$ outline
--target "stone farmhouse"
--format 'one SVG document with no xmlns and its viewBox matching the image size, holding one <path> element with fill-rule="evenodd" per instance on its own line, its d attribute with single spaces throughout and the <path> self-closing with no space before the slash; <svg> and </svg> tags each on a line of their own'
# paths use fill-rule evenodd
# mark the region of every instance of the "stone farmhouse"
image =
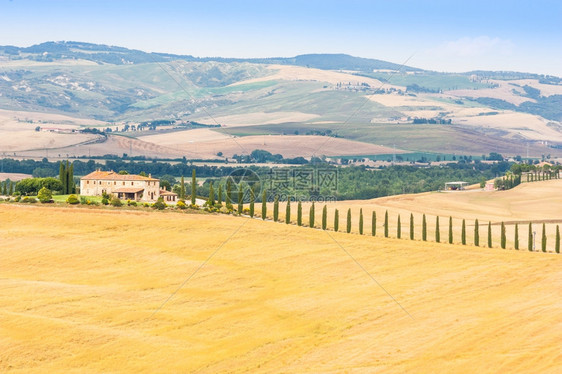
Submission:
<svg viewBox="0 0 562 374">
<path fill-rule="evenodd" d="M 146 202 L 156 202 L 161 195 L 167 202 L 175 202 L 177 199 L 177 194 L 160 189 L 160 181 L 150 176 L 146 177 L 139 175 L 119 174 L 112 171 L 106 171 L 96 170 L 80 179 L 80 194 L 87 196 L 101 196 L 104 192 L 108 194 L 117 196 L 119 199 Z"/>
</svg>

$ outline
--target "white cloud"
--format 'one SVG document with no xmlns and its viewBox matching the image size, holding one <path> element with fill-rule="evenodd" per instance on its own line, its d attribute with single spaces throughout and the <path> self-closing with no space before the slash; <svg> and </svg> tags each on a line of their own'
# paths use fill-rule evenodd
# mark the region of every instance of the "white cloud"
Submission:
<svg viewBox="0 0 562 374">
<path fill-rule="evenodd" d="M 439 52 L 441 54 L 447 54 L 459 57 L 475 57 L 490 54 L 490 53 L 495 54 L 508 55 L 512 53 L 514 46 L 512 42 L 508 40 L 504 40 L 497 37 L 492 38 L 488 36 L 480 36 L 478 37 L 465 37 L 452 41 L 446 42 L 435 48 L 435 52 Z"/>
</svg>

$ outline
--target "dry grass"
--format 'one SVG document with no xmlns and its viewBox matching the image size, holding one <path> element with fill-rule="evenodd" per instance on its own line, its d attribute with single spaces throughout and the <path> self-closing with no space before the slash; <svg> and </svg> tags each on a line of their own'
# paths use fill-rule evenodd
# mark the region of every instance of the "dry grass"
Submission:
<svg viewBox="0 0 562 374">
<path fill-rule="evenodd" d="M 0 181 L 4 181 L 8 179 L 12 181 L 18 181 L 27 178 L 31 178 L 32 176 L 31 174 L 15 173 L 0 173 Z"/>
<path fill-rule="evenodd" d="M 79 371 L 84 372 L 311 372 L 383 371 L 391 373 L 414 372 L 560 372 L 562 365 L 559 343 L 562 338 L 562 280 L 559 256 L 346 235 L 228 216 L 194 215 L 1 205 L 0 212 L 2 270 L 0 281 L 0 371 L 26 373 Z M 351 254 L 414 318 L 410 318 L 341 248 Z M 216 255 L 174 295 L 175 290 L 218 248 Z M 152 315 L 172 295 L 168 303 Z"/>
<path fill-rule="evenodd" d="M 399 195 L 368 200 L 351 200 L 326 203 L 328 211 L 328 228 L 333 228 L 333 217 L 337 208 L 339 212 L 339 231 L 345 231 L 347 210 L 352 209 L 352 232 L 357 233 L 360 209 L 363 209 L 364 221 L 364 235 L 371 235 L 371 222 L 372 212 L 376 211 L 377 223 L 377 235 L 382 236 L 385 211 L 389 212 L 389 236 L 397 237 L 397 219 L 400 214 L 402 238 L 409 238 L 409 224 L 410 214 L 414 215 L 414 238 L 421 241 L 422 231 L 422 216 L 426 213 L 428 241 L 435 240 L 436 216 L 440 217 L 441 242 L 448 241 L 448 231 L 449 217 L 453 217 L 453 237 L 455 243 L 460 243 L 462 220 L 466 219 L 466 231 L 467 243 L 473 244 L 475 218 L 479 220 L 480 246 L 487 246 L 487 223 L 492 222 L 493 247 L 500 247 L 501 221 L 506 223 L 507 247 L 514 248 L 515 222 L 519 227 L 519 248 L 527 251 L 528 223 L 533 221 L 533 229 L 537 232 L 536 249 L 540 251 L 540 238 L 543 221 L 546 225 L 547 249 L 550 253 L 554 251 L 556 225 L 562 226 L 562 179 L 541 182 L 525 183 L 511 190 L 504 191 L 433 192 L 417 194 Z M 315 226 L 320 227 L 322 210 L 324 203 L 316 203 Z M 303 203 L 303 222 L 308 226 L 310 203 Z M 293 202 L 291 212 L 292 221 L 296 221 L 297 204 Z M 280 203 L 280 219 L 285 220 L 285 203 Z M 272 215 L 273 204 L 269 204 L 268 211 Z"/>
</svg>

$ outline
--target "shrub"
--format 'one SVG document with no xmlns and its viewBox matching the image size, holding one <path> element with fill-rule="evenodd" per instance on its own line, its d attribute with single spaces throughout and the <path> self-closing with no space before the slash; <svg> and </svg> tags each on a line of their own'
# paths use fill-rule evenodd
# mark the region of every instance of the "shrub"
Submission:
<svg viewBox="0 0 562 374">
<path fill-rule="evenodd" d="M 18 196 L 15 196 L 14 200 L 15 202 L 19 202 L 21 200 L 21 196 L 17 195 Z"/>
<path fill-rule="evenodd" d="M 163 210 L 168 206 L 164 203 L 163 198 L 160 197 L 152 206 L 152 208 L 159 210 Z"/>
<path fill-rule="evenodd" d="M 133 200 L 128 200 L 127 203 L 128 206 L 137 206 L 137 202 Z"/>
<path fill-rule="evenodd" d="M 28 196 L 24 197 L 21 201 L 23 203 L 36 203 L 38 200 L 33 197 L 29 197 Z"/>
<path fill-rule="evenodd" d="M 121 200 L 118 197 L 114 196 L 111 199 L 110 204 L 115 207 L 121 207 L 123 204 Z"/>
<path fill-rule="evenodd" d="M 148 202 L 144 202 L 146 203 L 143 203 L 143 207 L 147 207 L 146 208 L 150 207 L 150 204 Z"/>
<path fill-rule="evenodd" d="M 102 204 L 104 205 L 108 205 L 109 203 L 109 199 L 107 197 L 103 197 L 101 201 Z"/>
<path fill-rule="evenodd" d="M 43 203 L 47 203 L 51 201 L 52 197 L 52 191 L 45 187 L 42 187 L 39 191 L 37 196 L 40 202 Z"/>
<path fill-rule="evenodd" d="M 187 208 L 187 207 L 184 201 L 183 200 L 179 200 L 176 205 L 177 208 L 182 210 Z"/>
<path fill-rule="evenodd" d="M 78 204 L 80 204 L 80 201 L 76 195 L 72 194 L 70 195 L 69 195 L 66 201 L 66 203 L 73 205 Z"/>
</svg>

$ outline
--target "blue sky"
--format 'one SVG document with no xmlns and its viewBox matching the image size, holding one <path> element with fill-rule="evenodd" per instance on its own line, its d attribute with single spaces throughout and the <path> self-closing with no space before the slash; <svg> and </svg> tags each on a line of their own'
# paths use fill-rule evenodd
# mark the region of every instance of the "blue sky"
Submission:
<svg viewBox="0 0 562 374">
<path fill-rule="evenodd" d="M 401 63 L 411 56 L 409 65 L 440 71 L 465 71 L 479 69 L 524 71 L 562 76 L 562 1 L 407 1 L 403 0 L 385 1 L 292 1 L 171 1 L 115 0 L 111 1 L 63 0 L 42 1 L 0 0 L 0 44 L 26 46 L 50 40 L 73 40 L 116 45 L 148 51 L 166 52 L 198 56 L 255 57 L 292 56 L 305 53 L 346 53 L 357 56 L 375 58 Z"/>
</svg>

